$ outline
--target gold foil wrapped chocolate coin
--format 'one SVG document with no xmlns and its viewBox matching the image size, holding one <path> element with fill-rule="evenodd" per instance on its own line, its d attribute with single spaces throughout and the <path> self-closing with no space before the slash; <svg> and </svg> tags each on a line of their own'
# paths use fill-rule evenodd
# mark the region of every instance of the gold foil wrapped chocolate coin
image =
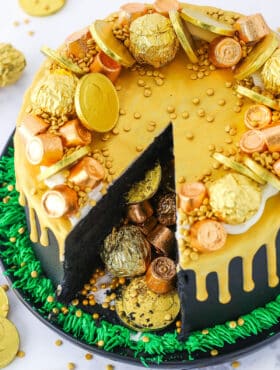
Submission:
<svg viewBox="0 0 280 370">
<path fill-rule="evenodd" d="M 114 230 L 106 237 L 100 254 L 108 272 L 115 276 L 122 276 L 133 277 L 145 273 L 150 262 L 151 256 L 150 246 L 142 233 L 136 226 L 131 225 L 121 227 L 118 231 Z"/>
<path fill-rule="evenodd" d="M 41 48 L 41 52 L 45 55 L 52 59 L 54 61 L 62 68 L 64 68 L 78 75 L 82 75 L 85 73 L 84 72 L 79 66 L 74 63 L 69 59 L 61 55 L 60 54 L 59 52 L 51 49 L 51 48 L 45 46 Z"/>
<path fill-rule="evenodd" d="M 119 99 L 115 88 L 111 81 L 104 75 L 100 73 L 90 73 L 81 78 L 77 86 L 75 97 L 75 105 L 77 114 L 81 122 L 88 130 L 100 132 L 102 133 L 110 131 L 115 125 L 119 116 Z"/>
<path fill-rule="evenodd" d="M 0 87 L 2 87 L 13 84 L 20 78 L 23 71 L 26 65 L 26 61 L 24 55 L 20 51 L 16 49 L 10 44 L 0 43 Z"/>
<path fill-rule="evenodd" d="M 245 222 L 251 218 L 259 209 L 261 202 L 261 190 L 257 183 L 253 181 L 244 175 L 231 173 L 223 177 L 209 185 L 208 189 L 210 200 L 210 204 L 215 215 L 219 217 L 223 221 L 229 224 L 240 224 Z"/>
<path fill-rule="evenodd" d="M 144 179 L 132 185 L 132 186 L 126 197 L 129 204 L 138 203 L 151 198 L 157 191 L 159 187 L 161 180 L 162 176 L 162 172 L 161 167 L 159 163 L 157 163 L 154 168 L 151 169 L 146 172 Z"/>
<path fill-rule="evenodd" d="M 1 286 L 0 289 L 0 317 L 6 317 L 8 313 L 9 309 L 9 303 L 7 295 L 5 291 Z"/>
<path fill-rule="evenodd" d="M 76 76 L 69 72 L 64 70 L 55 70 L 54 72 L 50 72 L 46 73 L 44 77 L 37 83 L 32 92 L 31 97 L 31 103 L 34 108 L 39 108 L 45 112 L 55 116 L 58 116 L 70 114 L 75 114 L 74 98 L 78 80 Z"/>
<path fill-rule="evenodd" d="M 19 335 L 15 326 L 8 320 L 6 318 L 0 317 L 0 354 L 1 352 L 0 359 L 0 368 L 3 368 L 7 366 L 15 357 L 18 351 L 19 347 Z"/>
<path fill-rule="evenodd" d="M 264 66 L 261 73 L 262 79 L 266 89 L 272 92 L 272 93 L 279 94 L 280 92 L 280 49 L 277 49 L 273 54 L 267 61 Z"/>
<path fill-rule="evenodd" d="M 130 50 L 137 62 L 141 64 L 149 64 L 156 68 L 161 67 L 173 60 L 177 52 L 179 43 L 171 23 L 169 19 L 159 14 L 155 13 L 153 14 L 147 14 L 138 18 L 131 23 L 130 30 Z"/>
<path fill-rule="evenodd" d="M 180 310 L 180 303 L 178 294 L 176 289 L 164 294 L 159 294 L 154 292 L 149 289 L 146 283 L 145 277 L 139 277 L 132 280 L 128 286 L 123 288 L 121 296 L 116 301 L 116 310 L 119 317 L 127 326 L 137 331 L 149 331 L 161 329 L 171 324 L 176 318 Z"/>
<path fill-rule="evenodd" d="M 67 0 L 39 0 L 41 1 L 35 0 L 19 0 L 19 4 L 25 12 L 32 16 L 47 16 L 57 12 L 65 5 L 66 1 Z"/>
</svg>

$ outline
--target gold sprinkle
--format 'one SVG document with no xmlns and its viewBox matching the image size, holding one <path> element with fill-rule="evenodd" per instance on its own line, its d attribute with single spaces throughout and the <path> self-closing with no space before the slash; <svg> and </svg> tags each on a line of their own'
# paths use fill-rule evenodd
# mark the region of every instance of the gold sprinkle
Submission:
<svg viewBox="0 0 280 370">
<path fill-rule="evenodd" d="M 186 138 L 189 140 L 192 140 L 194 137 L 193 133 L 189 132 L 186 134 Z"/>
<path fill-rule="evenodd" d="M 141 118 L 141 114 L 139 112 L 135 112 L 134 115 L 135 120 L 136 119 L 140 119 Z"/>
<path fill-rule="evenodd" d="M 239 326 L 243 326 L 245 322 L 243 318 L 239 318 L 237 321 L 237 323 Z"/>
<path fill-rule="evenodd" d="M 142 340 L 144 343 L 148 343 L 150 341 L 149 337 L 145 336 L 144 337 L 143 335 Z"/>
<path fill-rule="evenodd" d="M 83 313 L 81 310 L 77 310 L 75 314 L 77 318 L 78 316 L 78 318 L 82 317 Z"/>
<path fill-rule="evenodd" d="M 197 78 L 197 74 L 196 73 L 192 73 L 190 76 L 191 81 L 192 80 L 196 80 Z"/>
<path fill-rule="evenodd" d="M 25 232 L 25 228 L 23 227 L 22 227 L 18 229 L 18 233 L 21 234 L 23 234 Z"/>
<path fill-rule="evenodd" d="M 125 109 L 121 108 L 119 112 L 120 115 L 126 115 L 126 113 Z"/>
<path fill-rule="evenodd" d="M 200 99 L 196 97 L 197 98 L 192 99 L 192 103 L 195 105 L 198 105 L 200 103 Z"/>
<path fill-rule="evenodd" d="M 14 186 L 12 185 L 8 185 L 7 189 L 9 190 L 7 191 L 11 191 L 14 190 Z"/>
<path fill-rule="evenodd" d="M 225 81 L 225 87 L 227 88 L 231 88 L 232 86 L 232 82 L 227 81 L 226 83 Z"/>
<path fill-rule="evenodd" d="M 218 350 L 214 349 L 212 350 L 211 350 L 210 354 L 212 354 L 210 355 L 214 357 L 218 355 Z"/>
<path fill-rule="evenodd" d="M 158 77 L 156 77 L 155 80 L 156 85 L 158 86 L 162 86 L 164 84 L 164 80 L 162 78 Z"/>
<path fill-rule="evenodd" d="M 178 180 L 179 183 L 181 184 L 185 182 L 186 180 L 184 176 L 181 176 Z"/>
<path fill-rule="evenodd" d="M 182 113 L 182 118 L 185 119 L 189 118 L 189 112 L 185 111 Z"/>
<path fill-rule="evenodd" d="M 201 108 L 197 111 L 197 115 L 200 117 L 204 117 L 205 115 L 205 110 Z"/>
<path fill-rule="evenodd" d="M 130 132 L 131 131 L 131 127 L 127 125 L 126 124 L 123 128 L 124 131 L 126 132 Z"/>
<path fill-rule="evenodd" d="M 152 95 L 152 91 L 149 89 L 144 89 L 144 96 L 146 97 L 150 97 Z"/>
<path fill-rule="evenodd" d="M 32 36 L 36 33 L 33 31 L 28 31 L 28 35 L 31 36 Z"/>
<path fill-rule="evenodd" d="M 209 122 L 210 123 L 214 121 L 215 119 L 216 118 L 212 115 L 207 115 L 206 119 L 208 123 Z"/>
<path fill-rule="evenodd" d="M 226 102 L 224 99 L 220 99 L 218 102 L 218 105 L 223 106 L 227 103 Z"/>
<path fill-rule="evenodd" d="M 22 358 L 25 357 L 25 352 L 21 350 L 19 350 L 16 355 L 18 358 Z"/>
<path fill-rule="evenodd" d="M 208 90 L 207 88 L 206 94 L 209 96 L 213 96 L 214 94 L 214 89 L 213 88 L 209 88 Z"/>
<path fill-rule="evenodd" d="M 237 325 L 235 321 L 231 321 L 229 324 L 229 326 L 231 329 L 235 329 Z"/>
<path fill-rule="evenodd" d="M 150 126 L 155 127 L 157 126 L 157 123 L 154 121 L 150 121 L 149 124 Z"/>
<path fill-rule="evenodd" d="M 177 118 L 177 114 L 176 113 L 172 113 L 169 115 L 170 119 L 176 119 Z"/>
<path fill-rule="evenodd" d="M 178 322 L 177 320 L 175 324 L 177 328 L 180 328 L 182 326 L 182 322 L 178 320 Z"/>
<path fill-rule="evenodd" d="M 13 24 L 13 26 L 18 27 L 20 24 L 20 22 L 18 21 L 14 21 Z"/>
<path fill-rule="evenodd" d="M 138 152 L 142 152 L 144 150 L 143 146 L 139 145 L 137 146 L 136 147 L 136 151 Z"/>
<path fill-rule="evenodd" d="M 34 270 L 35 271 L 32 271 L 30 275 L 31 275 L 32 278 L 37 278 L 38 276 L 38 272 Z"/>
<path fill-rule="evenodd" d="M 114 366 L 110 364 L 108 365 L 106 365 L 106 370 L 114 370 Z"/>
<path fill-rule="evenodd" d="M 48 296 L 47 298 L 47 302 L 51 303 L 54 302 L 54 297 L 52 296 Z"/>
<path fill-rule="evenodd" d="M 116 91 L 120 91 L 122 88 L 122 86 L 120 85 L 118 85 L 114 88 L 116 88 Z"/>
<path fill-rule="evenodd" d="M 24 19 L 24 23 L 27 24 L 31 23 L 30 22 L 30 20 L 28 19 Z"/>
<path fill-rule="evenodd" d="M 92 360 L 93 359 L 93 355 L 89 353 L 86 353 L 85 355 L 85 359 L 88 360 Z"/>
<path fill-rule="evenodd" d="M 2 289 L 6 292 L 9 290 L 9 286 L 7 284 L 3 284 L 2 286 L 1 284 Z"/>
<path fill-rule="evenodd" d="M 9 239 L 11 243 L 15 243 L 16 242 L 16 238 L 14 237 L 12 237 Z"/>
<path fill-rule="evenodd" d="M 167 108 L 167 112 L 170 113 L 174 113 L 175 111 L 175 107 L 173 106 L 168 106 Z"/>
<path fill-rule="evenodd" d="M 207 329 L 203 329 L 201 333 L 204 335 L 210 334 L 209 333 L 209 331 Z"/>
<path fill-rule="evenodd" d="M 239 368 L 240 366 L 240 362 L 238 361 L 234 361 L 231 363 L 231 367 L 234 368 Z"/>
<path fill-rule="evenodd" d="M 146 85 L 145 81 L 141 79 L 140 78 L 137 82 L 138 86 L 143 87 Z"/>
<path fill-rule="evenodd" d="M 215 145 L 214 144 L 210 144 L 208 147 L 209 152 L 210 151 L 214 151 L 215 149 Z"/>
<path fill-rule="evenodd" d="M 75 365 L 74 363 L 70 362 L 69 362 L 67 366 L 69 370 L 74 370 L 76 366 Z"/>
<path fill-rule="evenodd" d="M 234 112 L 238 113 L 241 112 L 241 107 L 237 105 L 234 107 Z"/>
<path fill-rule="evenodd" d="M 119 129 L 118 128 L 114 128 L 112 131 L 112 132 L 114 135 L 118 135 L 119 133 Z"/>
<path fill-rule="evenodd" d="M 61 346 L 63 343 L 61 339 L 57 339 L 55 342 L 56 347 L 57 346 Z"/>
<path fill-rule="evenodd" d="M 97 343 L 98 347 L 103 347 L 105 343 L 104 342 L 103 340 L 99 340 Z"/>
<path fill-rule="evenodd" d="M 219 169 L 221 165 L 220 162 L 215 161 L 212 166 L 214 169 Z"/>
<path fill-rule="evenodd" d="M 92 314 L 93 319 L 96 320 L 99 318 L 99 314 L 97 313 L 93 313 L 95 314 Z"/>
<path fill-rule="evenodd" d="M 225 143 L 230 144 L 234 141 L 230 138 L 226 138 L 225 141 Z"/>
</svg>

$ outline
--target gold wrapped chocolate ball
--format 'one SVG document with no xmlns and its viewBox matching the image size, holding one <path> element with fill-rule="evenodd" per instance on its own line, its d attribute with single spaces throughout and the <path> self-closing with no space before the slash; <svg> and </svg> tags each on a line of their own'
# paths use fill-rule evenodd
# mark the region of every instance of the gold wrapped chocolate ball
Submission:
<svg viewBox="0 0 280 370">
<path fill-rule="evenodd" d="M 20 51 L 16 49 L 10 44 L 0 43 L 0 88 L 15 83 L 20 77 L 26 65 L 26 61 L 24 55 Z"/>
<path fill-rule="evenodd" d="M 273 93 L 278 94 L 280 93 L 280 49 L 277 49 L 267 61 L 264 66 L 261 75 L 266 89 Z"/>
<path fill-rule="evenodd" d="M 231 173 L 212 183 L 208 188 L 210 200 L 210 204 L 215 214 L 224 222 L 230 224 L 240 224 L 250 219 L 259 209 L 261 202 L 261 191 L 258 184 L 244 175 Z"/>
<path fill-rule="evenodd" d="M 78 78 L 70 72 L 60 69 L 53 72 L 49 72 L 40 80 L 32 91 L 31 100 L 33 108 L 40 108 L 41 110 L 54 116 L 59 116 L 63 115 L 72 114 L 75 112 L 74 99 L 76 88 L 78 82 Z"/>
<path fill-rule="evenodd" d="M 130 50 L 137 62 L 141 64 L 149 64 L 156 68 L 161 67 L 173 60 L 178 49 L 179 43 L 171 23 L 169 19 L 159 14 L 156 13 L 152 14 L 147 14 L 138 18 L 130 24 Z"/>
<path fill-rule="evenodd" d="M 151 254 L 150 245 L 141 232 L 138 227 L 130 225 L 132 226 L 123 226 L 117 231 L 113 230 L 111 234 L 107 236 L 100 254 L 108 272 L 110 272 L 113 276 L 122 277 L 133 277 L 145 273 L 151 259 Z"/>
</svg>

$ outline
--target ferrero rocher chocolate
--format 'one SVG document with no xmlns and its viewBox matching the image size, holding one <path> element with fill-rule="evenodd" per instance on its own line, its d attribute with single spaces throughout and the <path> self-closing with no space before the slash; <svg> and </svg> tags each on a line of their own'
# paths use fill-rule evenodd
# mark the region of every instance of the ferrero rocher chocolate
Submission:
<svg viewBox="0 0 280 370">
<path fill-rule="evenodd" d="M 121 296 L 116 299 L 116 311 L 122 321 L 131 328 L 138 331 L 147 331 L 161 329 L 171 324 L 176 318 L 180 309 L 180 301 L 176 289 L 164 294 L 158 294 L 149 289 L 147 285 L 144 277 L 137 277 L 131 281 L 131 282 L 128 286 L 123 288 Z"/>
<path fill-rule="evenodd" d="M 100 254 L 108 272 L 115 276 L 124 276 L 131 277 L 144 274 L 150 262 L 151 256 L 150 246 L 149 244 L 139 229 L 135 226 L 122 226 L 118 231 L 114 230 L 106 238 Z"/>
<path fill-rule="evenodd" d="M 39 108 L 43 111 L 52 115 L 57 116 L 71 114 L 75 113 L 74 99 L 76 88 L 78 82 L 78 78 L 71 73 L 61 69 L 46 73 L 44 77 L 39 81 L 33 90 L 31 96 L 31 103 L 34 108 Z"/>
<path fill-rule="evenodd" d="M 24 55 L 20 51 L 16 49 L 10 44 L 0 43 L 0 87 L 3 87 L 15 83 L 20 77 L 26 65 L 26 61 Z"/>
<path fill-rule="evenodd" d="M 280 94 L 280 49 L 277 49 L 273 54 L 267 61 L 264 66 L 261 75 L 266 89 L 276 94 Z"/>
<path fill-rule="evenodd" d="M 214 213 L 223 221 L 229 224 L 240 224 L 247 221 L 249 219 L 258 211 L 261 201 L 261 190 L 257 183 L 253 181 L 244 175 L 231 173 L 223 177 L 209 185 L 208 189 L 210 200 L 210 204 Z"/>
<path fill-rule="evenodd" d="M 138 63 L 151 65 L 156 68 L 161 67 L 173 60 L 178 49 L 179 43 L 171 23 L 169 19 L 159 14 L 156 13 L 152 14 L 147 14 L 138 18 L 131 23 L 130 30 L 130 50 Z"/>
<path fill-rule="evenodd" d="M 174 225 L 176 222 L 176 198 L 175 193 L 167 193 L 159 198 L 156 209 L 158 221 L 163 225 L 168 226 Z"/>
</svg>

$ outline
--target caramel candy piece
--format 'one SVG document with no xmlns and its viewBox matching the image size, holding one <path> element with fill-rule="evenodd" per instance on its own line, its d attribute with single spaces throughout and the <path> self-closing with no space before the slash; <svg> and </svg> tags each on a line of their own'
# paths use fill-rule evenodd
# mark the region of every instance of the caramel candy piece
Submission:
<svg viewBox="0 0 280 370">
<path fill-rule="evenodd" d="M 72 55 L 77 58 L 82 59 L 86 56 L 88 49 L 87 41 L 92 38 L 91 34 L 88 27 L 74 33 L 67 37 L 66 42 L 68 53 L 68 55 Z"/>
<path fill-rule="evenodd" d="M 146 221 L 141 224 L 139 224 L 137 225 L 142 233 L 147 236 L 155 227 L 157 224 L 157 219 L 155 217 L 151 216 Z"/>
<path fill-rule="evenodd" d="M 76 213 L 78 209 L 78 197 L 76 191 L 75 191 L 66 185 L 58 185 L 44 193 L 42 199 L 42 203 L 43 207 L 47 214 L 51 218 L 57 218 L 70 215 Z"/>
<path fill-rule="evenodd" d="M 191 242 L 191 247 L 196 249 L 201 252 L 212 252 L 220 249 L 224 246 L 226 242 L 227 236 L 226 230 L 222 224 L 216 221 L 209 219 L 204 219 L 206 220 L 199 221 L 192 225 L 190 230 Z"/>
<path fill-rule="evenodd" d="M 176 268 L 175 264 L 173 260 L 167 257 L 159 257 L 153 260 L 148 269 L 145 277 L 146 279 L 146 283 L 149 289 L 156 293 L 160 294 L 164 294 L 170 292 L 174 288 L 174 284 L 176 275 Z"/>
<path fill-rule="evenodd" d="M 257 130 L 249 130 L 243 134 L 240 140 L 240 148 L 243 152 L 251 154 L 252 153 L 257 152 L 261 152 L 265 150 L 265 141 L 261 131 Z"/>
<path fill-rule="evenodd" d="M 252 15 L 248 16 L 244 16 L 240 18 L 237 21 L 234 26 L 237 31 L 238 31 L 240 39 L 246 43 L 252 42 L 256 42 L 258 41 L 270 33 L 270 30 L 263 17 L 260 13 L 259 13 Z"/>
<path fill-rule="evenodd" d="M 230 37 L 218 37 L 212 41 L 209 46 L 209 59 L 216 67 L 221 68 L 229 68 L 235 66 L 240 60 L 242 56 L 242 50 L 240 44 L 234 39 Z"/>
<path fill-rule="evenodd" d="M 67 147 L 77 146 L 79 145 L 83 146 L 88 145 L 90 144 L 92 139 L 92 135 L 90 131 L 85 128 L 80 122 L 77 118 L 73 120 L 69 121 L 65 124 L 59 129 L 59 134 L 60 132 L 64 145 Z"/>
<path fill-rule="evenodd" d="M 71 168 L 70 173 L 68 179 L 76 185 L 83 189 L 89 188 L 92 189 L 98 185 L 105 175 L 104 168 L 99 162 L 94 159 L 90 157 L 84 157 L 75 165 Z"/>
<path fill-rule="evenodd" d="M 114 60 L 108 56 L 102 51 L 100 51 L 95 58 L 94 62 L 91 64 L 90 69 L 91 72 L 98 72 L 103 74 L 109 78 L 113 83 L 117 80 L 120 74 L 121 70 L 121 65 Z"/>
<path fill-rule="evenodd" d="M 147 236 L 147 240 L 155 247 L 157 253 L 166 256 L 170 254 L 172 246 L 174 239 L 174 233 L 168 228 L 162 225 L 158 224 Z"/>
<path fill-rule="evenodd" d="M 145 202 L 134 204 L 132 204 L 128 206 L 127 216 L 131 222 L 138 224 L 144 223 L 153 213 L 153 209 L 148 201 L 143 201 Z"/>
<path fill-rule="evenodd" d="M 182 185 L 179 191 L 179 208 L 181 208 L 186 213 L 195 209 L 196 208 L 200 207 L 206 195 L 206 188 L 204 184 L 200 182 L 195 182 L 191 183 L 187 183 Z"/>
<path fill-rule="evenodd" d="M 18 128 L 20 133 L 25 141 L 27 141 L 33 136 L 35 136 L 46 132 L 50 125 L 46 122 L 40 117 L 36 115 L 32 114 L 26 114 Z"/>
<path fill-rule="evenodd" d="M 275 171 L 276 175 L 280 177 L 280 159 L 278 159 L 273 165 L 273 170 Z"/>
<path fill-rule="evenodd" d="M 280 124 L 273 126 L 262 130 L 261 132 L 262 134 L 269 151 L 272 152 L 279 152 L 280 150 Z"/>
<path fill-rule="evenodd" d="M 29 162 L 34 165 L 50 166 L 60 160 L 63 156 L 63 146 L 62 141 L 60 137 L 56 135 L 48 133 L 47 133 L 36 136 L 29 140 L 26 147 L 26 155 Z"/>
<path fill-rule="evenodd" d="M 156 12 L 160 13 L 164 15 L 168 15 L 169 11 L 174 10 L 178 11 L 181 8 L 179 2 L 176 0 L 156 0 L 154 3 L 154 7 L 156 11 Z"/>
<path fill-rule="evenodd" d="M 264 105 L 262 104 L 255 104 L 251 106 L 250 106 L 245 113 L 244 122 L 246 126 L 250 129 L 260 129 L 264 128 L 270 124 L 272 118 L 272 114 L 270 109 Z"/>
</svg>

